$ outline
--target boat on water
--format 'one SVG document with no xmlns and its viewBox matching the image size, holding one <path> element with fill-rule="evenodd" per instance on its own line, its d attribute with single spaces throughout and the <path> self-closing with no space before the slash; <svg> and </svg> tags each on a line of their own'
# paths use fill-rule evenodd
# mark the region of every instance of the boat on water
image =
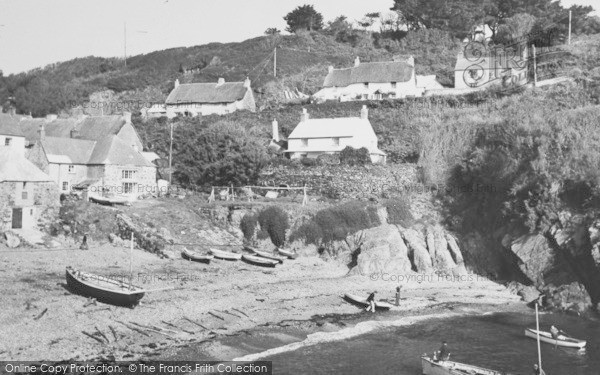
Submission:
<svg viewBox="0 0 600 375">
<path fill-rule="evenodd" d="M 367 302 L 367 298 L 348 293 L 347 293 L 342 297 L 348 302 L 366 307 L 370 304 Z M 388 310 L 392 308 L 394 306 L 393 305 L 387 302 L 381 301 L 375 301 L 375 305 L 376 309 L 384 310 Z"/>
<path fill-rule="evenodd" d="M 282 255 L 288 258 L 289 259 L 295 259 L 299 256 L 298 255 L 296 252 L 289 250 L 278 248 L 277 247 L 277 252 Z"/>
<path fill-rule="evenodd" d="M 425 375 L 494 375 L 509 375 L 506 373 L 485 368 L 451 361 L 435 361 L 431 358 L 425 355 L 421 357 L 422 367 L 422 374 Z"/>
<path fill-rule="evenodd" d="M 235 253 L 211 248 L 210 252 L 214 257 L 218 259 L 229 260 L 234 261 L 239 260 L 243 257 L 241 256 L 243 255 Z"/>
<path fill-rule="evenodd" d="M 288 258 L 286 258 L 270 253 L 263 251 L 261 251 L 252 247 L 246 246 L 245 249 L 253 253 L 255 255 L 264 258 L 277 261 L 279 263 L 283 263 L 283 261 Z"/>
<path fill-rule="evenodd" d="M 66 269 L 66 278 L 67 284 L 70 290 L 77 294 L 88 297 L 92 297 L 101 302 L 119 306 L 127 306 L 132 307 L 138 304 L 145 294 L 145 290 L 139 287 L 124 282 L 93 274 L 80 271 L 68 266 Z"/>
<path fill-rule="evenodd" d="M 563 335 L 558 335 L 557 339 L 553 338 L 550 332 L 545 331 L 538 331 L 534 329 L 528 328 L 525 331 L 525 336 L 530 338 L 537 339 L 539 333 L 539 340 L 543 342 L 549 343 L 558 346 L 576 348 L 583 348 L 587 345 L 585 340 L 581 340 Z"/>
<path fill-rule="evenodd" d="M 205 263 L 209 264 L 212 259 L 214 259 L 214 255 L 206 254 L 200 254 L 196 252 L 190 250 L 186 248 L 184 248 L 181 252 L 182 257 L 185 259 L 198 262 Z"/>
<path fill-rule="evenodd" d="M 268 267 L 275 267 L 278 263 L 279 265 L 279 261 L 271 259 L 264 258 L 259 256 L 252 255 L 248 255 L 244 254 L 241 259 L 245 262 L 251 264 L 259 266 Z"/>
</svg>

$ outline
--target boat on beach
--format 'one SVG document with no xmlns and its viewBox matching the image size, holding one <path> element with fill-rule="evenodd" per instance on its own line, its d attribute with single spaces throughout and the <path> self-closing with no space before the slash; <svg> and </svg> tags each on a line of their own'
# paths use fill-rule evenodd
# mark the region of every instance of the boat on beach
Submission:
<svg viewBox="0 0 600 375">
<path fill-rule="evenodd" d="M 251 264 L 259 266 L 268 267 L 275 267 L 278 263 L 279 265 L 279 261 L 271 259 L 264 258 L 259 256 L 252 255 L 248 255 L 244 254 L 241 259 L 245 262 Z"/>
<path fill-rule="evenodd" d="M 425 355 L 421 357 L 422 367 L 422 374 L 425 375 L 494 375 L 507 375 L 506 373 L 471 365 L 450 361 L 435 361 L 431 358 Z"/>
<path fill-rule="evenodd" d="M 581 340 L 563 335 L 558 335 L 557 339 L 553 338 L 550 332 L 545 331 L 538 331 L 534 329 L 528 328 L 525 331 L 525 336 L 530 338 L 537 339 L 538 333 L 539 332 L 539 340 L 543 342 L 549 343 L 558 346 L 576 348 L 583 348 L 587 345 L 585 340 Z"/>
<path fill-rule="evenodd" d="M 278 256 L 274 254 L 262 251 L 259 250 L 252 247 L 246 246 L 245 249 L 253 253 L 253 255 L 272 260 L 276 260 L 279 263 L 283 263 L 283 262 L 286 258 Z"/>
<path fill-rule="evenodd" d="M 131 201 L 126 198 L 120 197 L 103 197 L 91 196 L 93 197 L 89 197 L 89 201 L 93 203 L 97 203 L 98 204 L 111 206 L 114 205 L 127 205 L 125 206 L 131 205 Z"/>
<path fill-rule="evenodd" d="M 211 248 L 210 252 L 215 258 L 219 259 L 235 261 L 239 260 L 243 257 L 241 256 L 243 255 L 235 253 Z"/>
<path fill-rule="evenodd" d="M 298 255 L 296 252 L 289 250 L 278 248 L 277 247 L 277 252 L 282 255 L 288 258 L 289 259 L 295 259 L 299 256 Z"/>
<path fill-rule="evenodd" d="M 198 262 L 205 263 L 209 264 L 212 259 L 214 259 L 214 255 L 206 254 L 201 254 L 190 250 L 186 248 L 184 248 L 181 252 L 182 257 L 185 259 Z"/>
<path fill-rule="evenodd" d="M 361 297 L 353 294 L 347 293 L 342 297 L 346 300 L 351 303 L 365 307 L 367 307 L 369 304 L 366 297 Z M 375 301 L 375 305 L 376 309 L 387 310 L 392 309 L 393 305 L 387 302 L 381 301 Z"/>
<path fill-rule="evenodd" d="M 94 298 L 101 302 L 119 306 L 127 306 L 132 307 L 138 304 L 145 294 L 145 290 L 139 287 L 124 282 L 93 274 L 80 271 L 68 266 L 66 269 L 66 276 L 67 286 L 75 293 L 84 296 Z"/>
</svg>

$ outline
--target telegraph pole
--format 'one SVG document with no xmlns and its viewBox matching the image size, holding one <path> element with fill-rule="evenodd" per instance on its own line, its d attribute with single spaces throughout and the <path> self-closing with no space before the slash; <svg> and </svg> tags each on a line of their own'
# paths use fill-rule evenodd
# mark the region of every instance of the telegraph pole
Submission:
<svg viewBox="0 0 600 375">
<path fill-rule="evenodd" d="M 274 50 L 274 56 L 273 73 L 274 77 L 277 77 L 277 72 L 276 68 L 277 62 L 277 47 L 275 47 Z"/>
<path fill-rule="evenodd" d="M 533 58 L 534 82 L 534 87 L 537 86 L 537 73 L 536 54 L 536 49 L 535 45 L 532 45 L 533 53 Z"/>
<path fill-rule="evenodd" d="M 572 12 L 573 11 L 569 10 L 569 25 L 568 38 L 568 42 L 569 46 L 571 43 L 571 28 L 572 22 L 571 24 L 572 16 Z"/>
<path fill-rule="evenodd" d="M 172 181 L 172 157 L 173 137 L 173 123 L 171 120 L 170 125 L 170 139 L 169 158 L 169 188 L 171 187 Z"/>
</svg>

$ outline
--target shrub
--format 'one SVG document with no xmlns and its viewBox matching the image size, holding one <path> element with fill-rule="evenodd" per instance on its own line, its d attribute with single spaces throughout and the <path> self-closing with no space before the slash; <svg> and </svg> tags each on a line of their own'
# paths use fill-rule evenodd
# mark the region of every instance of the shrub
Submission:
<svg viewBox="0 0 600 375">
<path fill-rule="evenodd" d="M 340 163 L 343 164 L 352 166 L 356 165 L 360 165 L 371 164 L 371 161 L 369 151 L 364 147 L 357 149 L 352 148 L 354 147 L 347 146 L 341 151 L 340 156 Z"/>
<path fill-rule="evenodd" d="M 303 166 L 310 167 L 317 166 L 319 163 L 317 159 L 305 157 L 305 158 L 300 159 L 300 161 Z"/>
<path fill-rule="evenodd" d="M 386 200 L 382 203 L 387 210 L 388 214 L 388 222 L 391 224 L 396 224 L 401 225 L 406 227 L 410 226 L 414 222 L 414 218 L 410 210 L 410 205 L 408 201 L 405 197 L 398 197 Z"/>
<path fill-rule="evenodd" d="M 261 231 L 267 232 L 274 245 L 280 247 L 284 245 L 285 241 L 286 230 L 289 228 L 289 222 L 287 213 L 280 208 L 275 206 L 271 206 L 260 212 L 258 216 L 258 221 L 261 227 Z"/>
<path fill-rule="evenodd" d="M 246 213 L 242 218 L 240 223 L 240 227 L 246 240 L 250 240 L 253 238 L 256 228 L 258 224 L 258 220 L 257 216 L 253 213 Z"/>
</svg>

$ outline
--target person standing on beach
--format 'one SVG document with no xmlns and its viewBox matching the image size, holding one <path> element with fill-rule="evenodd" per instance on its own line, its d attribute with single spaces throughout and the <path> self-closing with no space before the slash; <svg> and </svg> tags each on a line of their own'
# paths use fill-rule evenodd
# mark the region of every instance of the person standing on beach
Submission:
<svg viewBox="0 0 600 375">
<path fill-rule="evenodd" d="M 396 287 L 396 301 L 395 305 L 398 306 L 399 306 L 400 298 L 401 293 L 402 285 L 400 285 Z"/>
<path fill-rule="evenodd" d="M 546 375 L 546 374 L 543 369 L 539 368 L 538 364 L 534 364 L 533 366 L 533 370 L 532 374 L 535 375 Z"/>
<path fill-rule="evenodd" d="M 370 311 L 373 313 L 375 313 L 375 307 L 376 309 L 375 302 L 375 297 L 376 291 L 373 291 L 367 298 L 367 303 L 369 303 L 369 306 L 367 306 L 366 311 L 372 310 Z"/>
<path fill-rule="evenodd" d="M 82 242 L 80 246 L 80 250 L 88 250 L 89 248 L 87 242 L 87 234 L 84 234 Z"/>
</svg>

